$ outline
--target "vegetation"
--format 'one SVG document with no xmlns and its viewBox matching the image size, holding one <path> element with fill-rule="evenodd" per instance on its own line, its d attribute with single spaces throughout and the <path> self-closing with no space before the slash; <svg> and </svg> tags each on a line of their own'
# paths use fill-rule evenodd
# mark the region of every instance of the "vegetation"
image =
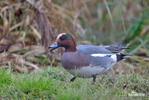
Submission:
<svg viewBox="0 0 149 100">
<path fill-rule="evenodd" d="M 88 100 L 94 99 L 92 100 L 101 99 L 110 99 L 115 100 L 124 99 L 128 98 L 133 99 L 133 97 L 128 97 L 129 93 L 133 91 L 144 93 L 148 94 L 149 88 L 149 82 L 143 78 L 147 77 L 144 75 L 140 76 L 139 74 L 117 75 L 110 76 L 110 74 L 105 76 L 103 75 L 99 77 L 98 76 L 97 83 L 93 84 L 91 79 L 83 79 L 79 78 L 74 81 L 74 82 L 70 83 L 70 81 L 69 81 L 72 76 L 69 74 L 63 69 L 61 67 L 57 68 L 48 67 L 48 68 L 38 71 L 34 71 L 33 73 L 29 74 L 26 73 L 22 74 L 12 74 L 9 70 L 5 71 L 4 69 L 0 69 L 0 76 L 1 74 L 0 83 L 0 97 L 4 99 L 44 99 L 65 100 L 71 100 L 69 99 L 77 100 L 90 99 Z M 141 98 L 147 99 L 147 97 L 138 97 L 138 99 Z"/>
<path fill-rule="evenodd" d="M 148 99 L 149 93 L 149 57 L 149 8 L 149 0 L 132 0 L 134 1 L 126 0 L 1 0 L 0 3 L 0 98 L 5 99 L 52 99 L 67 100 L 73 99 L 77 100 L 88 99 L 90 100 L 95 99 L 112 99 L 137 99 L 130 96 L 131 93 L 142 93 L 146 96 L 137 96 L 138 99 Z M 60 56 L 64 49 L 60 49 L 55 52 L 50 53 L 47 47 L 54 41 L 56 36 L 62 32 L 66 32 L 73 35 L 78 44 L 90 44 L 101 45 L 110 44 L 114 42 L 122 41 L 129 48 L 125 52 L 129 54 L 136 55 L 129 59 L 121 62 L 115 65 L 115 67 L 111 69 L 103 75 L 99 76 L 97 82 L 93 85 L 91 79 L 83 79 L 79 78 L 74 82 L 70 84 L 69 80 L 72 76 L 61 67 L 60 62 Z"/>
</svg>

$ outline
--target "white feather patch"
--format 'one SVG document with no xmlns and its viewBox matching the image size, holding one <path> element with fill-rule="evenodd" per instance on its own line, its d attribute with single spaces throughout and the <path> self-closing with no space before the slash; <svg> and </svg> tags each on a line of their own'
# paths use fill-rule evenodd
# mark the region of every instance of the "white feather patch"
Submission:
<svg viewBox="0 0 149 100">
<path fill-rule="evenodd" d="M 117 55 L 116 54 L 112 54 L 111 58 L 115 61 L 117 61 Z"/>
<path fill-rule="evenodd" d="M 115 54 L 91 54 L 91 56 L 96 57 L 109 57 L 113 59 L 115 61 L 117 61 L 117 55 Z"/>
</svg>

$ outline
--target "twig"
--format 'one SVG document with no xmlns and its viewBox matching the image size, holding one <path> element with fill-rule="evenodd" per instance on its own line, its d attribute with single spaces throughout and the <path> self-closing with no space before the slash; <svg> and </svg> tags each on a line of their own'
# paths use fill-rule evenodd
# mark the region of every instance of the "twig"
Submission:
<svg viewBox="0 0 149 100">
<path fill-rule="evenodd" d="M 34 49 L 24 54 L 23 57 L 26 57 L 30 55 L 41 54 L 46 52 L 45 48 L 41 46 L 35 46 Z"/>
<path fill-rule="evenodd" d="M 113 27 L 114 23 L 113 25 L 113 20 L 111 12 L 106 0 L 104 0 L 105 5 L 109 15 L 112 25 Z"/>
<path fill-rule="evenodd" d="M 35 70 L 39 70 L 39 67 L 37 65 L 33 64 L 30 62 L 24 60 L 23 57 L 15 54 L 12 54 L 12 56 L 16 57 L 17 62 L 21 64 L 33 67 Z"/>
</svg>

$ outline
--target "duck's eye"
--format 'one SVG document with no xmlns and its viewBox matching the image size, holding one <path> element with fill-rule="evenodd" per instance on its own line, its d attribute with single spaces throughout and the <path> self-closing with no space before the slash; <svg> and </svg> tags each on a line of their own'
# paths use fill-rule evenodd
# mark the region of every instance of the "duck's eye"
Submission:
<svg viewBox="0 0 149 100">
<path fill-rule="evenodd" d="M 66 35 L 64 35 L 60 37 L 60 40 L 66 40 L 67 39 Z"/>
<path fill-rule="evenodd" d="M 66 40 L 71 40 L 71 38 L 69 34 L 65 34 L 67 35 L 62 35 L 60 38 L 61 41 Z"/>
</svg>

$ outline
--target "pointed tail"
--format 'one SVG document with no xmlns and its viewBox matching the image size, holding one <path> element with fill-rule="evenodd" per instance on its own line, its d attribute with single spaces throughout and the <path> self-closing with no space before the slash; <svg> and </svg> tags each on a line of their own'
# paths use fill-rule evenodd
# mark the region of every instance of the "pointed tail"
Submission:
<svg viewBox="0 0 149 100">
<path fill-rule="evenodd" d="M 121 61 L 120 60 L 129 58 L 133 55 L 122 54 L 124 53 L 118 53 L 117 56 L 117 61 Z"/>
</svg>

